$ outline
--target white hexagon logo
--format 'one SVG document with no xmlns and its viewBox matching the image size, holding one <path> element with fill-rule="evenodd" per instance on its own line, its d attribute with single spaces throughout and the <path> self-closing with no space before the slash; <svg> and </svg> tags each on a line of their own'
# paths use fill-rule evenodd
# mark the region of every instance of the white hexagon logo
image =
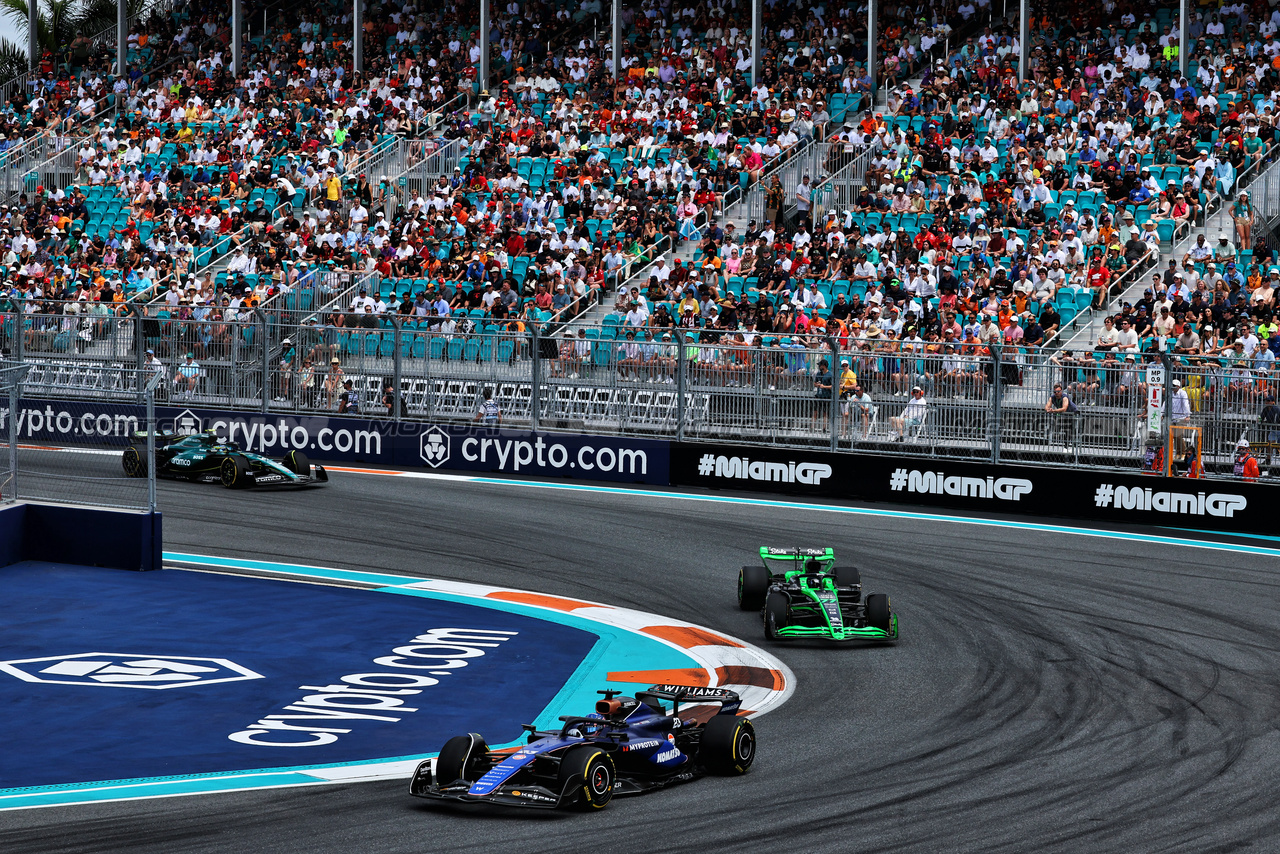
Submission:
<svg viewBox="0 0 1280 854">
<path fill-rule="evenodd" d="M 448 434 L 439 427 L 433 427 L 420 436 L 420 457 L 432 467 L 436 468 L 447 462 L 450 456 L 450 443 Z"/>
<path fill-rule="evenodd" d="M 185 409 L 173 419 L 173 428 L 174 432 L 180 435 L 193 435 L 197 434 L 201 431 L 202 423 L 202 419 L 189 409 Z"/>
<path fill-rule="evenodd" d="M 226 659 L 214 658 L 90 652 L 77 654 L 0 662 L 0 670 L 28 682 L 39 683 L 153 689 L 161 689 L 265 678 L 262 675 Z"/>
</svg>

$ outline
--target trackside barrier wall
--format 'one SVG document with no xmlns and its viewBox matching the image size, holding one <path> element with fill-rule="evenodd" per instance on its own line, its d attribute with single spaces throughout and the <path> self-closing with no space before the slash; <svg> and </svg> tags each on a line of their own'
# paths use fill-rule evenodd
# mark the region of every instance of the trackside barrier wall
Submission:
<svg viewBox="0 0 1280 854">
<path fill-rule="evenodd" d="M 371 463 L 389 466 L 578 478 L 587 480 L 667 485 L 669 481 L 668 442 L 662 440 L 542 432 L 467 424 L 432 425 L 427 423 L 323 416 L 283 415 L 157 406 L 157 426 L 186 434 L 213 429 L 246 450 L 276 457 L 296 448 L 317 461 Z M 19 440 L 60 444 L 85 442 L 122 448 L 143 420 L 138 406 L 138 420 L 114 406 L 109 417 L 101 416 L 101 402 L 21 399 L 16 417 Z"/>
<path fill-rule="evenodd" d="M 913 504 L 985 512 L 1080 519 L 1108 523 L 1132 523 L 1242 533 L 1273 533 L 1276 487 L 1254 482 L 1210 480 L 970 462 L 912 456 L 869 456 L 705 443 L 672 443 L 670 457 L 672 485 L 786 494 L 808 498 L 847 499 L 880 503 Z"/>
<path fill-rule="evenodd" d="M 0 567 L 26 560 L 132 570 L 151 570 L 162 566 L 162 518 L 159 512 L 109 510 L 60 504 L 19 502 L 0 508 Z"/>
<path fill-rule="evenodd" d="M 842 499 L 990 512 L 1245 533 L 1274 533 L 1272 502 L 1280 495 L 1272 485 L 1238 480 L 1208 480 L 1113 472 L 971 462 L 932 456 L 885 454 L 875 456 L 705 441 L 680 442 L 602 435 L 515 430 L 482 426 L 316 416 L 285 416 L 206 409 L 157 407 L 157 424 L 185 433 L 211 428 L 248 450 L 275 456 L 297 448 L 316 461 L 370 463 L 405 468 L 558 477 L 586 481 L 694 487 L 792 495 L 803 498 Z M 18 436 L 25 441 L 124 447 L 131 424 L 127 417 L 119 428 L 97 417 L 93 402 L 22 399 L 18 412 Z"/>
</svg>

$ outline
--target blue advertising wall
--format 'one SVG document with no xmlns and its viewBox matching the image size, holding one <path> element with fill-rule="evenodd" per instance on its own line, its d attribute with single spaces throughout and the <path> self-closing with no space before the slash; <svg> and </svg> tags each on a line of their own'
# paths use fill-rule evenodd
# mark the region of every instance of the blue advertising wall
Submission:
<svg viewBox="0 0 1280 854">
<path fill-rule="evenodd" d="M 441 425 L 318 416 L 285 416 L 189 408 L 159 407 L 160 424 L 184 433 L 213 428 L 245 449 L 277 457 L 296 448 L 318 461 L 380 464 L 402 468 L 560 477 L 578 480 L 721 489 L 1094 520 L 1247 533 L 1274 534 L 1274 484 L 1237 480 L 1191 480 L 1128 472 L 980 463 L 925 455 L 833 453 L 817 449 L 769 447 L 486 428 L 478 425 Z M 23 400 L 16 415 L 21 440 L 35 442 L 113 444 L 123 448 L 142 408 L 113 406 L 109 415 L 89 402 Z"/>
<path fill-rule="evenodd" d="M 669 442 L 621 437 L 532 432 L 474 425 L 445 425 L 325 416 L 287 416 L 193 408 L 162 406 L 156 408 L 159 426 L 188 434 L 211 428 L 246 450 L 277 457 L 296 448 L 317 461 L 349 462 L 448 470 L 561 477 L 599 481 L 669 485 Z M 16 414 L 20 441 L 56 443 L 88 443 L 124 446 L 142 418 L 142 406 L 104 406 L 91 402 L 23 399 Z"/>
</svg>

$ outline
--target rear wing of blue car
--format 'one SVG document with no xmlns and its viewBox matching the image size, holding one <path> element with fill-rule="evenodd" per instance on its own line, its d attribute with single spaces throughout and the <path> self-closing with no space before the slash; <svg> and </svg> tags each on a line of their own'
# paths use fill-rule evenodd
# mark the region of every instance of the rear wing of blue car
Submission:
<svg viewBox="0 0 1280 854">
<path fill-rule="evenodd" d="M 741 699 L 738 693 L 729 689 L 694 686 L 666 685 L 654 685 L 649 689 L 636 694 L 636 700 L 657 707 L 664 701 L 672 703 L 673 715 L 678 712 L 680 704 L 720 704 L 722 713 L 736 714 L 741 706 Z"/>
</svg>

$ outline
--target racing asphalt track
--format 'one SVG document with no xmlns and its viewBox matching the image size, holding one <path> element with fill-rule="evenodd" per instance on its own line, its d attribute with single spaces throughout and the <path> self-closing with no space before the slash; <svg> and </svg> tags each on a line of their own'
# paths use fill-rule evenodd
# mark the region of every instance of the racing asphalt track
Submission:
<svg viewBox="0 0 1280 854">
<path fill-rule="evenodd" d="M 1280 847 L 1280 613 L 1275 558 L 1060 534 L 657 498 L 337 473 L 329 488 L 299 493 L 232 493 L 216 487 L 161 483 L 167 549 L 416 574 L 521 587 L 661 612 L 751 640 L 777 653 L 795 672 L 798 690 L 786 705 L 758 721 L 759 758 L 745 779 L 713 779 L 614 803 L 601 814 L 463 813 L 410 799 L 402 782 L 381 782 L 1 812 L 0 852 L 438 852 L 654 850 L 661 851 L 1273 851 Z M 834 545 L 843 559 L 855 558 L 869 590 L 890 592 L 901 617 L 903 641 L 891 648 L 764 643 L 759 618 L 734 607 L 735 573 L 760 545 Z"/>
</svg>

